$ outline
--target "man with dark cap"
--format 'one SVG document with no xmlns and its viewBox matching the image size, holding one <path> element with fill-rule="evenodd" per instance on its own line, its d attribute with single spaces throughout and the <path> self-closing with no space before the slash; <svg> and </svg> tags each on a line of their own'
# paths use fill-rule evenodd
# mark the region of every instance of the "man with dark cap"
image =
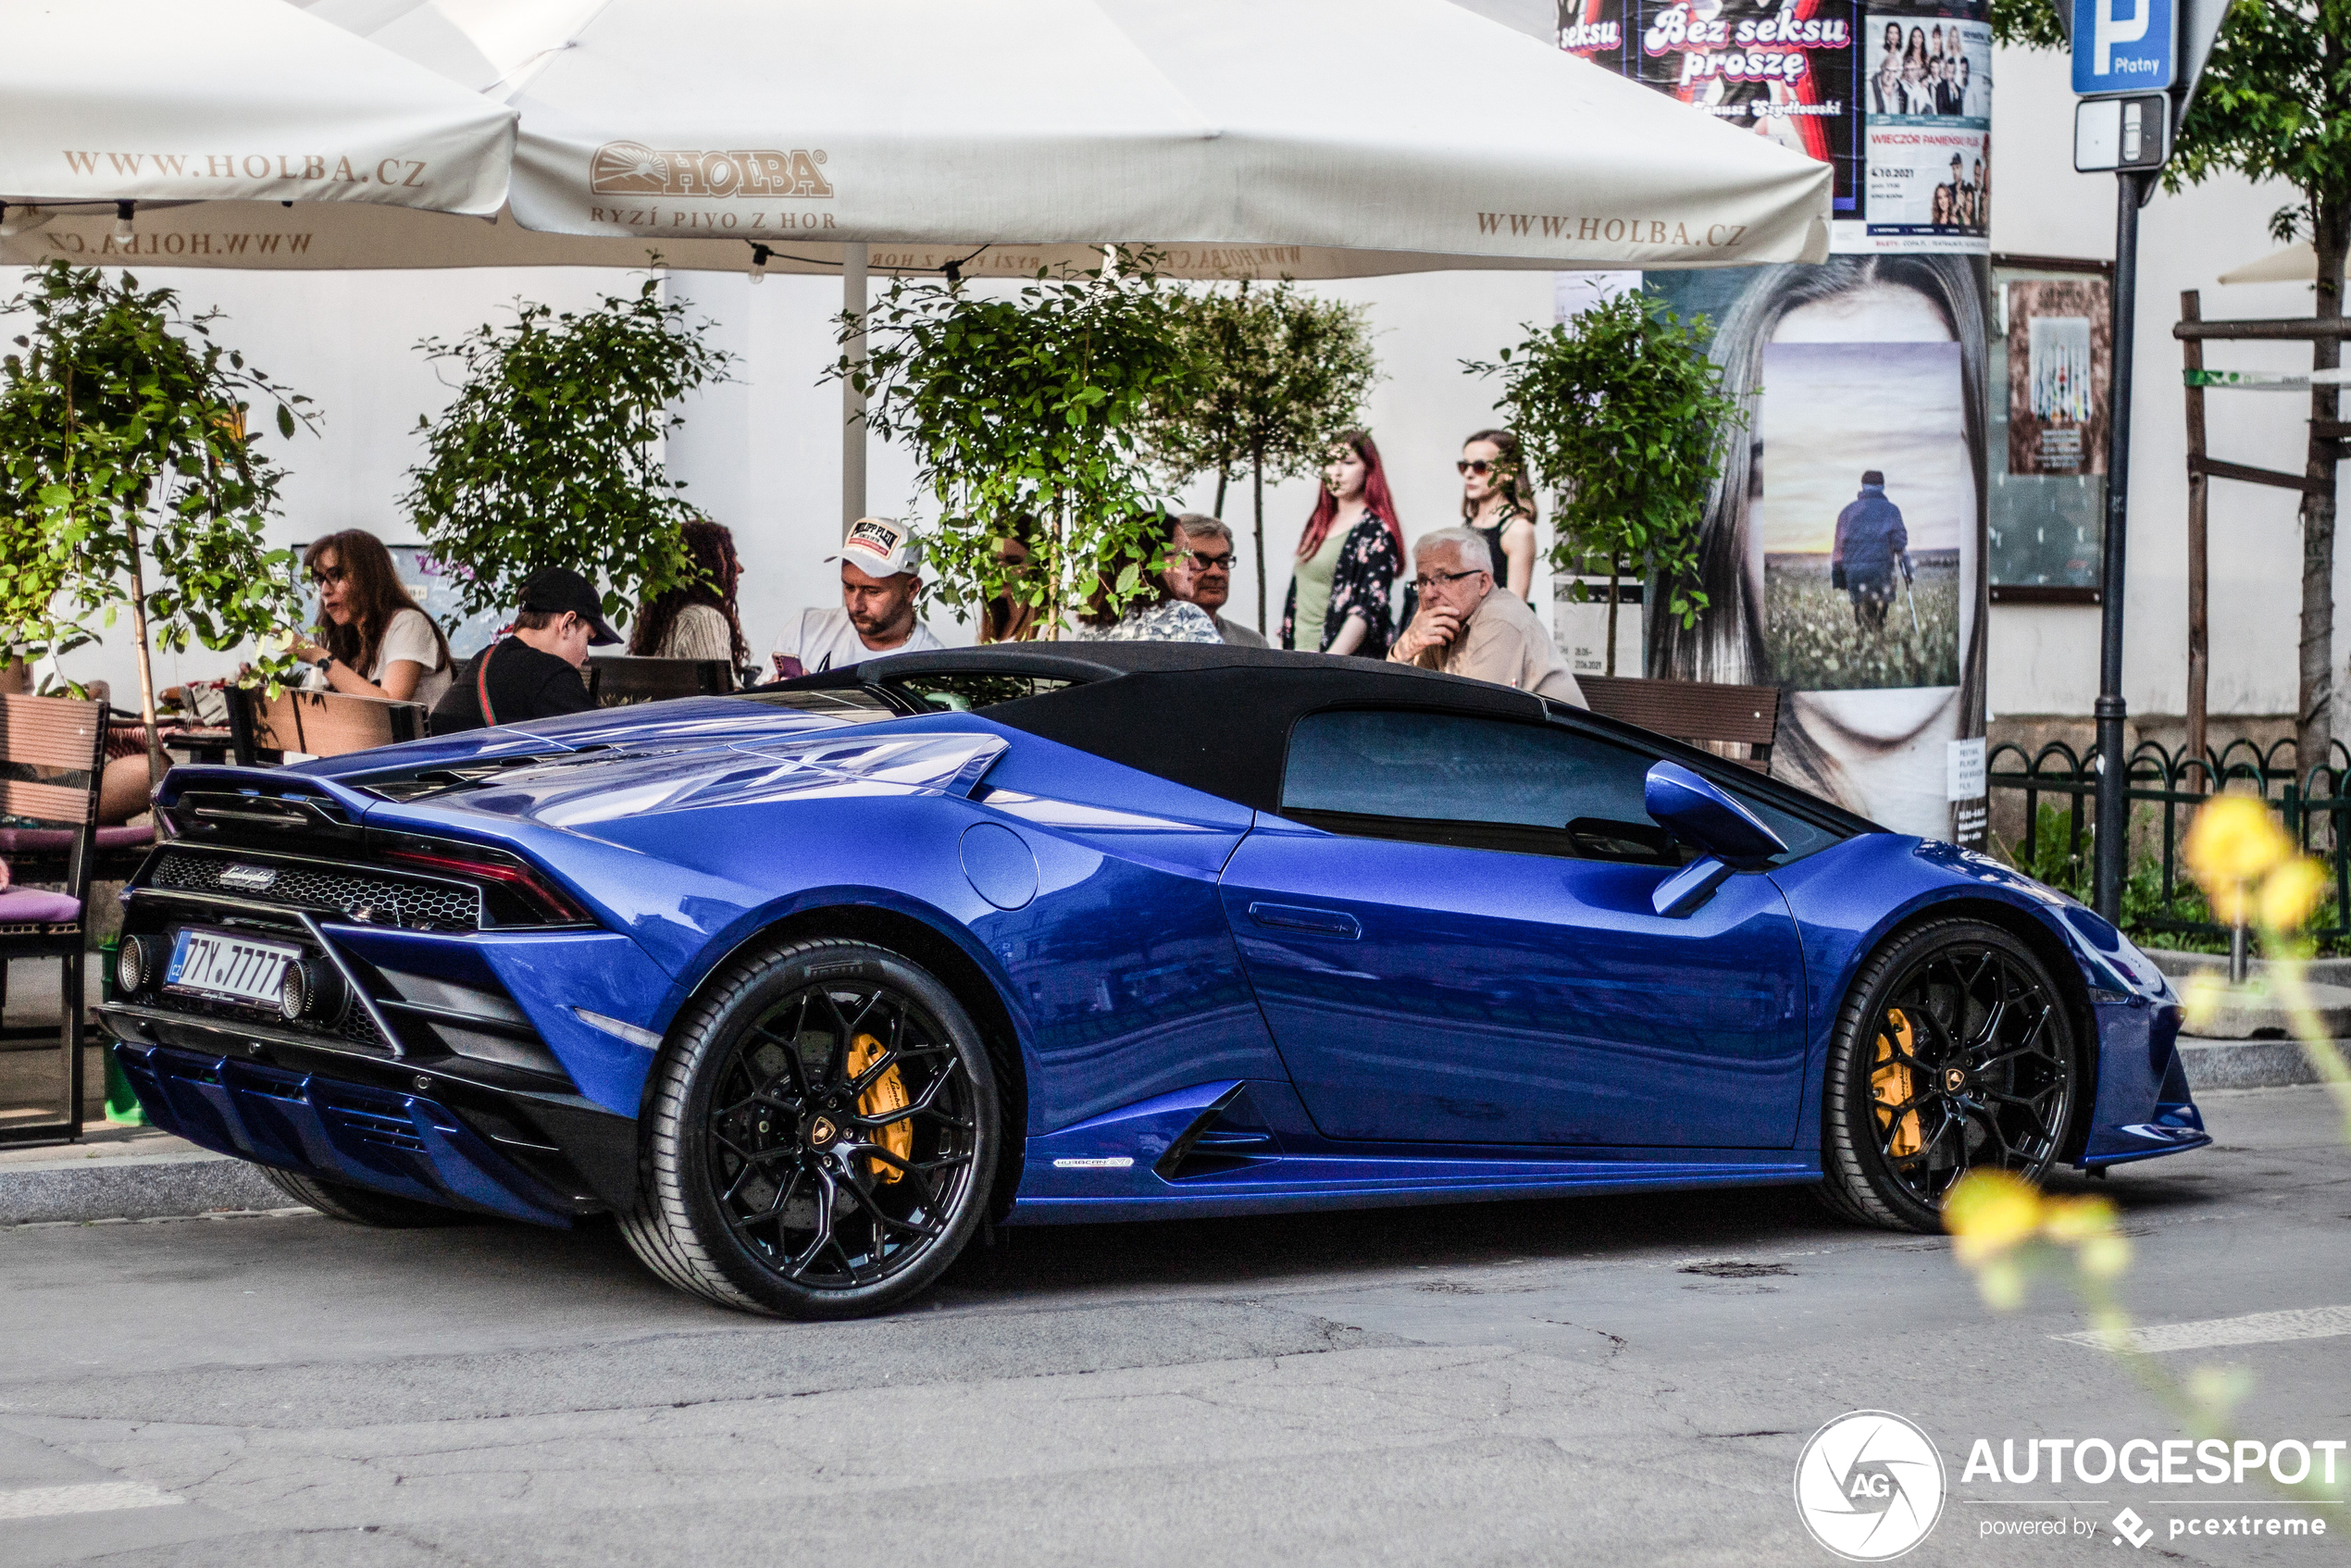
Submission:
<svg viewBox="0 0 2351 1568">
<path fill-rule="evenodd" d="M 592 704 L 579 673 L 591 645 L 616 645 L 622 641 L 602 618 L 600 597 L 585 577 L 563 567 L 549 567 L 533 574 L 524 584 L 511 635 L 493 643 L 463 667 L 430 715 L 429 728 L 435 736 L 479 728 L 587 711 Z"/>
<path fill-rule="evenodd" d="M 1888 607 L 1895 596 L 1895 572 L 1898 569 L 1906 581 L 1911 574 L 1907 555 L 1908 536 L 1900 509 L 1885 496 L 1884 474 L 1878 470 L 1864 471 L 1858 497 L 1837 517 L 1831 564 L 1833 583 L 1848 591 L 1859 628 L 1873 635 L 1882 634 Z"/>
</svg>

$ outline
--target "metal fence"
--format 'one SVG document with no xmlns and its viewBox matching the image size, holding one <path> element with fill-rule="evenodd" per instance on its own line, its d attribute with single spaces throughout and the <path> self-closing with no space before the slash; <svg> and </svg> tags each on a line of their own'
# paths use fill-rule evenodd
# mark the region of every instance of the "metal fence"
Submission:
<svg viewBox="0 0 2351 1568">
<path fill-rule="evenodd" d="M 2298 774 L 2292 740 L 2281 740 L 2266 749 L 2242 739 L 2197 757 L 2175 753 L 2150 740 L 2139 742 L 2127 765 L 2133 877 L 2152 868 L 2160 890 L 2155 909 L 2138 908 L 2126 922 L 2140 928 L 2225 940 L 2228 927 L 2178 912 L 2189 890 L 2178 856 L 2187 820 L 2212 794 L 2231 790 L 2257 794 L 2269 803 L 2297 846 L 2326 863 L 2333 890 L 2332 906 L 2307 930 L 2323 944 L 2341 945 L 2351 940 L 2351 833 L 2343 818 L 2351 815 L 2351 749 L 2333 741 L 2329 763 Z M 2015 742 L 2002 742 L 1987 757 L 1988 788 L 2023 795 L 2023 836 L 2009 849 L 2017 865 L 2041 866 L 2046 851 L 2041 809 L 2045 796 L 2062 812 L 2067 863 L 2083 885 L 2067 890 L 2087 898 L 2088 852 L 2098 767 L 2095 753 L 2085 759 L 2063 742 L 2051 741 L 2031 753 Z"/>
</svg>

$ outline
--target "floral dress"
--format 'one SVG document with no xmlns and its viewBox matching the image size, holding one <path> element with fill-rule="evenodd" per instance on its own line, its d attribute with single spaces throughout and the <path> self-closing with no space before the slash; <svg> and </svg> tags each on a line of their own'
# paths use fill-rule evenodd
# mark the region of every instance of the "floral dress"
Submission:
<svg viewBox="0 0 2351 1568">
<path fill-rule="evenodd" d="M 1326 651 L 1350 615 L 1361 616 L 1367 630 L 1354 655 L 1375 659 L 1383 658 L 1396 635 L 1390 604 L 1392 585 L 1402 571 L 1402 559 L 1386 521 L 1369 511 L 1350 531 L 1334 571 L 1329 602 L 1318 651 Z M 1280 647 L 1295 647 L 1297 585 L 1294 578 L 1286 602 L 1280 634 Z"/>
</svg>

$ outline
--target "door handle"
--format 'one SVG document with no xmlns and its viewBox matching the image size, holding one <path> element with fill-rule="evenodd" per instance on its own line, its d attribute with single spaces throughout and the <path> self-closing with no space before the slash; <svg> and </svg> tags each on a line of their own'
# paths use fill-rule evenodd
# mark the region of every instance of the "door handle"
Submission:
<svg viewBox="0 0 2351 1568">
<path fill-rule="evenodd" d="M 1266 927 L 1301 931 L 1350 940 L 1361 939 L 1361 923 L 1353 916 L 1341 912 L 1305 906 L 1253 902 L 1247 907 L 1250 917 L 1258 924 Z"/>
</svg>

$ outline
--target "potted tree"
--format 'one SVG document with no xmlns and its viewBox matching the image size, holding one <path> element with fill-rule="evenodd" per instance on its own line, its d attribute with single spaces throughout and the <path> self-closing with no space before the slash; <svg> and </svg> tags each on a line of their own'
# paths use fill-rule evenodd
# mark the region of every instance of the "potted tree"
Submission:
<svg viewBox="0 0 2351 1568">
<path fill-rule="evenodd" d="M 275 382 L 212 336 L 218 311 L 187 314 L 173 289 L 142 290 L 132 274 L 106 275 L 56 260 L 43 266 L 5 309 L 32 320 L 0 364 L 0 462 L 6 478 L 6 504 L 0 507 L 0 657 L 44 658 L 93 640 L 93 622 L 108 627 L 127 608 L 137 642 L 141 711 L 146 724 L 151 776 L 162 775 L 151 648 L 184 649 L 193 641 L 218 651 L 259 640 L 264 678 L 283 672 L 283 649 L 268 642 L 293 626 L 301 608 L 292 554 L 264 542 L 283 476 L 247 426 L 255 404 L 270 404 L 281 438 L 316 422 L 307 399 Z"/>
<path fill-rule="evenodd" d="M 1190 377 L 1192 366 L 1163 287 L 1144 258 L 1120 274 L 1107 268 L 1055 279 L 1042 273 L 1013 292 L 976 290 L 961 280 L 897 280 L 860 320 L 844 314 L 840 340 L 846 345 L 862 325 L 868 342 L 862 361 L 844 354 L 827 377 L 848 380 L 869 397 L 869 428 L 909 447 L 938 516 L 925 553 L 941 599 L 954 608 L 978 610 L 999 595 L 1037 610 L 1048 638 L 1057 638 L 1067 615 L 1087 603 L 1109 566 L 1112 608 L 1126 603 L 1163 550 L 1164 528 L 1144 454 L 1151 408 Z M 1016 535 L 1031 541 L 1026 566 L 1008 567 L 996 544 Z"/>
<path fill-rule="evenodd" d="M 687 322 L 684 305 L 662 299 L 659 280 L 648 278 L 635 296 L 606 295 L 592 309 L 559 313 L 544 304 L 518 301 L 513 324 L 480 326 L 453 342 L 429 337 L 417 346 L 431 361 L 454 366 L 460 375 L 458 395 L 438 417 L 419 417 L 427 461 L 411 470 L 403 504 L 434 555 L 454 567 L 467 613 L 510 606 L 521 582 L 542 566 L 563 566 L 602 582 L 607 615 L 628 615 L 637 602 L 682 583 L 690 568 L 679 529 L 696 514 L 660 460 L 662 439 L 684 421 L 672 406 L 686 392 L 726 377 L 731 356 L 702 341 L 705 324 Z"/>
<path fill-rule="evenodd" d="M 1216 477 L 1215 513 L 1222 516 L 1228 482 L 1245 469 L 1252 479 L 1252 536 L 1257 588 L 1257 628 L 1267 628 L 1267 580 L 1263 532 L 1264 480 L 1300 477 L 1320 468 L 1343 433 L 1362 424 L 1363 402 L 1379 376 L 1362 306 L 1312 298 L 1287 279 L 1270 288 L 1253 289 L 1246 279 L 1231 291 L 1217 289 L 1174 296 L 1174 317 L 1198 375 L 1173 386 L 1155 410 L 1154 448 L 1159 466 L 1173 486 L 1212 471 Z"/>
<path fill-rule="evenodd" d="M 1703 505 L 1718 470 L 1721 442 L 1747 420 L 1705 350 L 1711 328 L 1704 317 L 1685 323 L 1652 294 L 1636 289 L 1588 309 L 1567 323 L 1535 329 L 1490 362 L 1463 361 L 1466 369 L 1502 380 L 1499 405 L 1537 478 L 1551 493 L 1557 531 L 1550 557 L 1555 570 L 1581 572 L 1598 566 L 1609 578 L 1606 675 L 1614 672 L 1618 581 L 1636 564 L 1664 600 L 1664 610 L 1689 626 L 1708 602 L 1693 582 Z"/>
</svg>

